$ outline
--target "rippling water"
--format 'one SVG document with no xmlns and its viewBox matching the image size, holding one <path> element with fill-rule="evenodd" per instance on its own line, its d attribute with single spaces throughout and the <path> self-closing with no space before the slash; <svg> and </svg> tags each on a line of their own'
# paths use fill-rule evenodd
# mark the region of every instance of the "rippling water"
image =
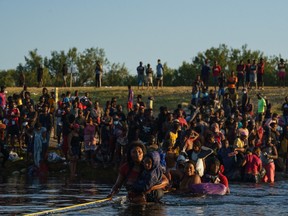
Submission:
<svg viewBox="0 0 288 216">
<path fill-rule="evenodd" d="M 261 185 L 247 184 L 230 184 L 231 194 L 226 196 L 210 196 L 194 197 L 174 195 L 169 193 L 164 196 L 161 204 L 152 204 L 142 205 L 128 204 L 125 200 L 125 191 L 121 191 L 119 195 L 113 200 L 95 204 L 82 208 L 77 208 L 72 211 L 58 213 L 58 215 L 90 215 L 94 214 L 101 215 L 155 215 L 159 216 L 166 215 L 246 215 L 288 215 L 288 209 L 287 205 L 288 201 L 288 186 L 286 181 L 278 181 L 272 186 L 265 184 Z M 6 179 L 0 178 L 0 213 L 6 215 L 34 213 L 46 210 L 56 209 L 62 207 L 99 200 L 103 199 L 110 192 L 111 185 L 96 183 L 92 181 L 61 179 L 51 177 L 47 179 L 31 178 L 27 178 L 23 176 L 14 176 Z"/>
</svg>

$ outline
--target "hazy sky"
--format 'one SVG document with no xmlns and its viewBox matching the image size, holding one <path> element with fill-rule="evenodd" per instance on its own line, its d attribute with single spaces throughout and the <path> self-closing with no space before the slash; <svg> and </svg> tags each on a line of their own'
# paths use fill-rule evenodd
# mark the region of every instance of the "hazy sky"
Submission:
<svg viewBox="0 0 288 216">
<path fill-rule="evenodd" d="M 265 55 L 282 55 L 286 60 L 288 49 L 288 0 L 282 0 L 194 0 L 65 0 L 0 0 L 0 69 L 4 70 L 15 68 L 20 63 L 25 63 L 24 57 L 31 50 L 36 48 L 41 56 L 50 58 L 51 51 L 63 51 L 67 52 L 69 48 L 75 47 L 81 52 L 87 48 L 96 47 L 103 48 L 110 62 L 119 63 L 125 63 L 131 74 L 135 74 L 140 60 L 155 66 L 158 58 L 167 63 L 170 68 L 178 68 L 185 61 L 190 61 L 196 54 L 212 47 L 218 47 L 221 42 L 233 48 L 241 48 L 242 45 L 247 44 L 249 49 L 263 51 Z"/>
</svg>

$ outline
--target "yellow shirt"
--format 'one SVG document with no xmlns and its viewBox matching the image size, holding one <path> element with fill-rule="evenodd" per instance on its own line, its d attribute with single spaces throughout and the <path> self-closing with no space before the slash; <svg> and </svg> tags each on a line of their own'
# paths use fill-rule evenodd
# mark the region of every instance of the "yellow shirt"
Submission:
<svg viewBox="0 0 288 216">
<path fill-rule="evenodd" d="M 169 133 L 169 140 L 173 147 L 174 147 L 175 144 L 178 137 L 178 133 L 173 133 L 171 130 Z"/>
<path fill-rule="evenodd" d="M 234 147 L 237 148 L 244 148 L 245 144 L 244 141 L 239 138 L 236 138 L 234 142 Z"/>
</svg>

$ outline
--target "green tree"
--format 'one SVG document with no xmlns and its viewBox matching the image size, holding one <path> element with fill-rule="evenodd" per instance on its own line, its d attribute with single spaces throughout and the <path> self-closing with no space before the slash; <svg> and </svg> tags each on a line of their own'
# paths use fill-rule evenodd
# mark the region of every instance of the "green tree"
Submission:
<svg viewBox="0 0 288 216">
<path fill-rule="evenodd" d="M 197 67 L 195 64 L 191 64 L 187 62 L 184 61 L 181 66 L 180 66 L 178 70 L 174 70 L 173 76 L 174 75 L 173 85 L 176 86 L 182 85 L 185 86 L 191 86 L 193 81 L 195 78 L 198 73 L 199 75 L 199 71 L 197 71 Z"/>
<path fill-rule="evenodd" d="M 94 83 L 95 78 L 95 74 L 96 62 L 98 59 L 102 64 L 104 69 L 109 66 L 109 62 L 105 55 L 104 49 L 96 48 L 91 48 L 84 50 L 84 52 L 80 54 L 77 58 L 76 62 L 75 62 L 77 66 L 79 74 L 77 83 L 80 84 L 86 83 L 90 83 L 90 84 Z"/>
<path fill-rule="evenodd" d="M 127 67 L 126 68 L 125 64 L 119 64 L 113 63 L 106 73 L 104 73 L 103 80 L 103 85 L 112 86 L 119 86 L 128 85 L 129 83 L 128 81 L 130 80 L 131 82 L 131 78 L 130 76 Z"/>
<path fill-rule="evenodd" d="M 16 72 L 17 86 L 18 86 L 22 87 L 25 83 L 25 68 L 20 62 L 16 68 Z"/>
<path fill-rule="evenodd" d="M 37 79 L 36 81 L 37 75 L 37 69 L 39 65 L 43 65 L 44 61 L 44 60 L 41 55 L 40 56 L 37 52 L 37 48 L 33 50 L 28 52 L 28 56 L 24 56 L 26 62 L 25 66 L 26 74 L 26 84 L 29 86 L 36 86 L 37 84 Z M 44 68 L 43 75 L 43 86 L 49 84 L 50 78 L 47 68 Z"/>
<path fill-rule="evenodd" d="M 9 87 L 13 87 L 17 86 L 17 80 L 15 79 L 16 75 L 16 71 L 12 69 L 6 71 L 5 70 L 0 72 L 1 73 L 0 80 L 1 86 L 3 85 Z"/>
</svg>

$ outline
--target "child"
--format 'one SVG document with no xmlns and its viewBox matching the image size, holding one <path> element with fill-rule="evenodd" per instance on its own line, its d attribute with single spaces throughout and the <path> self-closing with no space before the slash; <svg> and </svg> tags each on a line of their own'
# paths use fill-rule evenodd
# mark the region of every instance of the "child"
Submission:
<svg viewBox="0 0 288 216">
<path fill-rule="evenodd" d="M 207 161 L 206 163 L 207 165 L 204 176 L 202 177 L 202 181 L 207 183 L 208 182 L 217 184 L 219 183 L 224 185 L 228 190 L 229 193 L 229 186 L 227 177 L 222 173 L 223 168 L 219 161 L 217 157 L 210 157 Z"/>
<path fill-rule="evenodd" d="M 261 149 L 259 147 L 255 147 L 254 149 L 254 153 L 250 152 L 246 155 L 244 164 L 245 166 L 244 177 L 244 181 L 248 182 L 259 183 L 259 182 L 261 179 L 261 178 L 262 162 L 260 158 L 261 153 Z"/>
<path fill-rule="evenodd" d="M 128 95 L 127 110 L 128 112 L 132 111 L 133 106 L 134 94 L 133 89 L 132 91 L 131 85 L 128 85 Z"/>
<path fill-rule="evenodd" d="M 161 167 L 160 164 L 160 156 L 158 152 L 156 151 L 152 151 L 145 155 L 144 159 L 143 160 L 144 170 L 140 176 L 138 180 L 133 186 L 133 191 L 136 193 L 144 193 L 148 191 L 154 186 L 162 183 L 162 176 L 163 172 Z M 158 191 L 153 191 L 149 194 L 147 198 L 148 200 L 146 201 L 155 201 L 159 200 L 159 196 L 163 195 L 163 191 L 157 190 Z"/>
</svg>

